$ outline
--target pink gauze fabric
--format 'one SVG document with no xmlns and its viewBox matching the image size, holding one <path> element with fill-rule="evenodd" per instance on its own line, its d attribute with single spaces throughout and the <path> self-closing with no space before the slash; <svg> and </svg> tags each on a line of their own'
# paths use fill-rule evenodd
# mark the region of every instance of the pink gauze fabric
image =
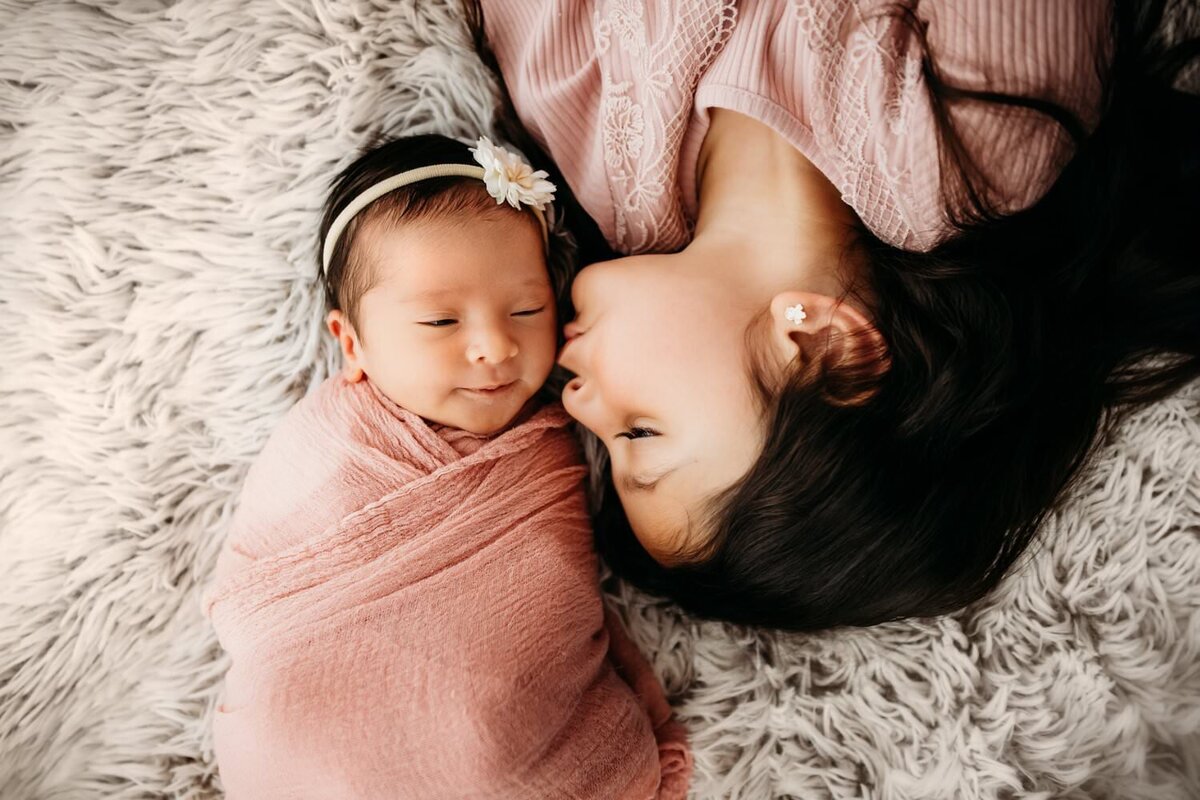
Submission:
<svg viewBox="0 0 1200 800">
<path fill-rule="evenodd" d="M 602 602 L 582 481 L 585 471 L 561 405 L 546 405 L 516 426 L 484 440 L 437 431 L 387 398 L 368 380 L 353 384 L 336 374 L 289 411 L 251 467 L 203 606 L 232 662 L 214 723 L 215 755 L 230 800 L 297 798 L 684 798 L 693 766 L 684 728 L 675 720 L 653 672 Z"/>
</svg>

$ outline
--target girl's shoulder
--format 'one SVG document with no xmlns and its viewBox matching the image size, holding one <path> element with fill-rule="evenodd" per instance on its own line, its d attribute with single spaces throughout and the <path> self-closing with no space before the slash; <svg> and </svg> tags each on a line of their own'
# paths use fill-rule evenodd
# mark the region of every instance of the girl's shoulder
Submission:
<svg viewBox="0 0 1200 800">
<path fill-rule="evenodd" d="M 927 251 L 952 230 L 943 195 L 939 116 L 943 107 L 953 131 L 981 181 L 976 181 L 997 210 L 1007 214 L 1035 203 L 1049 188 L 1075 149 L 1072 136 L 1049 115 L 1025 106 L 976 98 L 944 99 L 962 93 L 1020 98 L 1059 105 L 1078 117 L 1089 130 L 1097 124 L 1102 96 L 1102 67 L 1108 57 L 1111 5 L 1107 0 L 1013 0 L 1003 3 L 984 0 L 797 0 L 792 4 L 804 47 L 812 59 L 801 86 L 812 152 L 805 153 L 831 180 L 871 230 L 890 245 Z"/>
</svg>

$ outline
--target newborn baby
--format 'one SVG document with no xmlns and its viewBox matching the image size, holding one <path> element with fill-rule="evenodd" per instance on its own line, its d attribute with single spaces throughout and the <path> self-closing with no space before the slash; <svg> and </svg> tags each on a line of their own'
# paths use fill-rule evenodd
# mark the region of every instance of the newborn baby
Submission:
<svg viewBox="0 0 1200 800">
<path fill-rule="evenodd" d="M 330 311 L 325 322 L 342 349 L 345 366 L 289 411 L 249 471 L 204 607 L 232 663 L 214 722 L 215 749 L 224 789 L 231 800 L 297 798 L 684 798 L 692 764 L 682 726 L 675 722 L 655 677 L 601 599 L 582 483 L 585 472 L 564 411 L 543 387 L 553 367 L 558 337 L 554 291 L 546 263 L 548 207 L 554 187 L 515 155 L 481 137 L 474 148 L 440 135 L 396 139 L 368 152 L 343 172 L 334 184 L 322 225 L 322 270 Z"/>
</svg>

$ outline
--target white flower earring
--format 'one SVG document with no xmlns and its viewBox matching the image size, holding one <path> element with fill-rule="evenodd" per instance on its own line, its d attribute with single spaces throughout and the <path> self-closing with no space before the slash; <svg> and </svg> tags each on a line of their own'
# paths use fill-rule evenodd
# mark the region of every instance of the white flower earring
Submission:
<svg viewBox="0 0 1200 800">
<path fill-rule="evenodd" d="M 800 325 L 807 317 L 802 304 L 797 304 L 786 308 L 785 317 L 795 325 Z"/>
</svg>

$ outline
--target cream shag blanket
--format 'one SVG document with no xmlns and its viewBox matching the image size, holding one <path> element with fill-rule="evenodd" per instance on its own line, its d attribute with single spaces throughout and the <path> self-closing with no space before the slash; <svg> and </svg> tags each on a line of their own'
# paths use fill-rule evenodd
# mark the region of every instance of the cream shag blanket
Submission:
<svg viewBox="0 0 1200 800">
<path fill-rule="evenodd" d="M 199 592 L 210 575 L 244 471 L 286 409 L 330 372 L 337 356 L 323 331 L 312 257 L 324 184 L 375 132 L 443 132 L 464 137 L 489 130 L 494 83 L 471 52 L 451 3 L 305 0 L 0 0 L 0 581 L 0 798 L 218 798 L 209 728 L 224 662 L 200 613 Z M 620 586 L 611 597 L 664 681 L 696 749 L 695 798 L 1091 798 L 1181 800 L 1200 798 L 1200 386 L 1129 419 L 1045 528 L 1044 544 L 995 596 L 955 616 L 825 635 L 787 636 L 692 622 L 669 606 Z"/>
</svg>

